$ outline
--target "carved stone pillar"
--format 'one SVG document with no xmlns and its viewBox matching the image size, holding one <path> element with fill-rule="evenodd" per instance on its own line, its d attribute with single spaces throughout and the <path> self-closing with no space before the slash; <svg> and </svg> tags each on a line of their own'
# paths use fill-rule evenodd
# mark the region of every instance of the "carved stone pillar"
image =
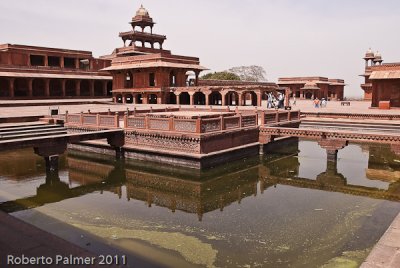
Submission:
<svg viewBox="0 0 400 268">
<path fill-rule="evenodd" d="M 65 97 L 66 95 L 66 79 L 61 79 L 61 86 L 62 96 Z"/>
<path fill-rule="evenodd" d="M 194 93 L 189 93 L 190 101 L 190 105 L 194 105 Z"/>
<path fill-rule="evenodd" d="M 238 93 L 238 102 L 237 106 L 242 106 L 243 104 L 243 94 L 242 93 Z"/>
<path fill-rule="evenodd" d="M 102 89 L 103 93 L 103 96 L 106 97 L 107 95 L 107 85 L 108 81 L 106 80 L 107 81 L 102 81 L 103 91 Z"/>
<path fill-rule="evenodd" d="M 205 94 L 205 105 L 208 106 L 209 104 L 209 95 L 211 94 Z"/>
<path fill-rule="evenodd" d="M 337 160 L 337 155 L 338 151 L 346 146 L 347 146 L 348 142 L 345 140 L 337 140 L 323 139 L 318 142 L 318 143 L 322 148 L 326 149 L 327 153 L 327 161 L 332 161 L 336 162 Z"/>
<path fill-rule="evenodd" d="M 90 86 L 90 95 L 92 98 L 95 94 L 94 93 L 94 80 L 89 80 L 89 86 L 90 84 L 89 88 Z"/>
<path fill-rule="evenodd" d="M 76 96 L 80 97 L 81 93 L 80 94 L 81 84 L 81 80 L 77 80 L 76 83 Z"/>
<path fill-rule="evenodd" d="M 28 78 L 28 97 L 32 97 L 33 95 L 33 80 L 32 78 Z"/>
<path fill-rule="evenodd" d="M 226 94 L 222 94 L 221 92 L 221 105 L 224 106 L 226 105 Z"/>
<path fill-rule="evenodd" d="M 260 92 L 258 93 L 256 93 L 257 99 L 257 106 L 261 107 L 262 105 L 262 93 Z"/>
<path fill-rule="evenodd" d="M 10 78 L 9 81 L 9 95 L 12 99 L 14 96 L 14 86 L 15 78 Z"/>
</svg>

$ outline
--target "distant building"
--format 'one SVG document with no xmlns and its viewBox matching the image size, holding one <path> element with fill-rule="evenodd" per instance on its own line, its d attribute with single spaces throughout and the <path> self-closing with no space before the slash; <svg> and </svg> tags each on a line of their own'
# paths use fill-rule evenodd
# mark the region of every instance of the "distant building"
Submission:
<svg viewBox="0 0 400 268">
<path fill-rule="evenodd" d="M 110 60 L 94 58 L 91 52 L 87 51 L 60 49 L 21 45 L 4 44 L 0 46 L 0 99 L 32 99 L 55 98 L 86 98 L 111 96 L 112 86 L 112 77 L 106 72 L 98 71 L 110 65 Z"/>
<path fill-rule="evenodd" d="M 366 53 L 364 58 L 365 62 L 365 71 L 363 75 L 365 78 L 365 82 L 361 86 L 365 93 L 364 95 L 364 99 L 371 100 L 371 107 L 377 107 L 386 109 L 392 107 L 400 107 L 400 63 L 388 63 L 382 64 L 383 61 L 380 52 L 373 53 L 370 48 Z"/>
<path fill-rule="evenodd" d="M 331 100 L 342 100 L 344 95 L 344 88 L 345 84 L 344 80 L 340 79 L 327 79 L 329 78 L 314 76 L 316 77 L 298 77 L 278 78 L 278 85 L 281 87 L 288 87 L 291 92 L 291 96 L 300 99 L 304 99 L 325 98 Z"/>
<path fill-rule="evenodd" d="M 153 33 L 153 27 L 155 23 L 146 9 L 141 6 L 131 21 L 132 31 L 123 32 L 119 34 L 125 46 L 115 49 L 111 56 L 112 60 L 111 66 L 103 69 L 103 71 L 109 71 L 113 77 L 113 97 L 115 102 L 122 103 L 167 104 L 206 105 L 254 105 L 261 106 L 262 100 L 267 98 L 267 93 L 278 90 L 276 83 L 261 83 L 238 81 L 227 81 L 207 80 L 199 81 L 199 72 L 208 69 L 200 65 L 199 58 L 175 55 L 162 47 L 167 36 Z"/>
</svg>

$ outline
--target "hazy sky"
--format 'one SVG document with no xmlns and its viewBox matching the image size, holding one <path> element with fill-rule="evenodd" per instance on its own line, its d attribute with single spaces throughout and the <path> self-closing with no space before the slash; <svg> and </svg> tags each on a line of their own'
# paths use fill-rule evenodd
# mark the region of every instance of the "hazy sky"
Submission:
<svg viewBox="0 0 400 268">
<path fill-rule="evenodd" d="M 128 23 L 142 3 L 157 23 L 152 32 L 168 35 L 163 48 L 171 50 L 174 54 L 200 57 L 201 64 L 214 71 L 225 70 L 233 66 L 248 65 L 261 65 L 266 69 L 268 81 L 276 82 L 278 77 L 293 76 L 321 76 L 344 79 L 348 85 L 345 92 L 346 96 L 362 96 L 362 91 L 359 85 L 363 80 L 358 75 L 363 73 L 364 63 L 362 57 L 370 46 L 374 51 L 379 50 L 386 62 L 400 61 L 399 48 L 400 0 L 338 0 L 332 1 L 318 0 L 245 0 L 204 0 L 200 1 L 180 0 L 64 0 L 20 0 L 2 1 L 0 3 L 0 43 L 8 43 L 88 50 L 92 51 L 97 56 L 111 53 L 114 48 L 123 46 L 117 33 L 132 29 Z"/>
</svg>

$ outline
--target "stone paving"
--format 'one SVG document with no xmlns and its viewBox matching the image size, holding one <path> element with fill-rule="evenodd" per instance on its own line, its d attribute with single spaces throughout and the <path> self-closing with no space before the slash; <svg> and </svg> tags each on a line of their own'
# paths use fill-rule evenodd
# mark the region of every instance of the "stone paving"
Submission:
<svg viewBox="0 0 400 268">
<path fill-rule="evenodd" d="M 400 215 L 399 213 L 385 233 L 378 242 L 373 249 L 365 261 L 361 266 L 361 268 L 396 268 L 400 267 Z"/>
<path fill-rule="evenodd" d="M 50 115 L 50 108 L 59 108 L 59 113 L 63 114 L 66 111 L 73 113 L 87 112 L 89 109 L 92 113 L 101 112 L 106 112 L 109 108 L 113 111 L 125 111 L 128 107 L 131 111 L 135 107 L 138 109 L 148 109 L 151 107 L 155 108 L 178 107 L 178 105 L 135 104 L 115 104 L 111 102 L 110 99 L 103 99 L 83 100 L 80 101 L 88 103 L 80 104 L 75 104 L 80 100 L 43 100 L 15 101 L 13 107 L 1 105 L 5 103 L 9 104 L 9 101 L 0 101 L 0 118 L 9 117 L 31 116 L 40 115 Z M 341 102 L 332 101 L 328 102 L 327 107 L 321 108 L 315 108 L 311 100 L 296 100 L 296 106 L 292 106 L 293 109 L 299 109 L 304 112 L 322 112 L 345 113 L 381 114 L 400 114 L 400 109 L 393 109 L 387 110 L 373 109 L 369 108 L 370 104 L 369 102 L 361 101 L 351 101 L 351 106 L 341 106 Z M 241 106 L 240 109 L 247 110 L 254 110 L 255 108 L 251 106 Z M 202 109 L 207 109 L 209 108 L 202 105 L 198 105 L 197 108 Z M 34 102 L 38 106 L 26 106 Z M 182 105 L 181 107 L 194 107 L 190 106 Z M 212 106 L 216 108 L 221 108 L 221 106 Z M 52 103 L 57 103 L 57 105 L 52 105 Z M 263 109 L 267 106 L 263 105 Z M 105 102 L 110 101 L 109 104 Z M 76 102 L 73 104 L 70 102 Z"/>
<path fill-rule="evenodd" d="M 95 255 L 83 249 L 33 226 L 0 211 L 0 267 L 4 267 L 13 266 L 6 262 L 11 256 L 18 257 L 24 255 L 28 257 L 41 257 L 41 256 L 54 258 L 57 255 L 69 256 L 70 254 L 76 257 L 94 257 Z M 54 265 L 34 265 L 31 266 L 43 267 L 66 267 L 71 265 Z M 88 267 L 83 265 L 73 266 L 76 267 Z M 97 264 L 90 267 L 99 267 Z M 32 267 L 29 265 L 21 265 L 27 267 Z"/>
</svg>

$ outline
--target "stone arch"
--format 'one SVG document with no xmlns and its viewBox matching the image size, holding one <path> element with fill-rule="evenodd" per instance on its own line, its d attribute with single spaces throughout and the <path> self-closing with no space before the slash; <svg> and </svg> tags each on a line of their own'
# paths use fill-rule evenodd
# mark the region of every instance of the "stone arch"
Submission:
<svg viewBox="0 0 400 268">
<path fill-rule="evenodd" d="M 195 92 L 193 96 L 193 104 L 196 105 L 205 105 L 206 103 L 206 97 L 204 93 L 200 92 Z"/>
<path fill-rule="evenodd" d="M 182 105 L 190 105 L 190 96 L 188 92 L 181 92 L 181 94 L 179 96 L 179 103 Z"/>
<path fill-rule="evenodd" d="M 103 81 L 96 80 L 94 83 L 94 96 L 103 96 Z"/>
<path fill-rule="evenodd" d="M 76 83 L 78 83 L 74 80 L 67 80 L 66 83 L 65 87 L 66 91 L 66 96 L 76 96 Z"/>
<path fill-rule="evenodd" d="M 159 42 L 155 42 L 154 45 L 154 49 L 161 49 L 161 44 Z"/>
<path fill-rule="evenodd" d="M 142 94 L 138 93 L 140 94 L 136 94 L 135 97 L 135 103 L 138 104 L 142 104 L 143 102 L 143 98 Z"/>
<path fill-rule="evenodd" d="M 115 98 L 115 101 L 118 103 L 122 103 L 123 102 L 123 98 L 122 94 L 117 94 Z"/>
<path fill-rule="evenodd" d="M 176 101 L 176 96 L 173 92 L 169 92 L 168 95 L 168 104 L 177 104 Z"/>
<path fill-rule="evenodd" d="M 26 78 L 16 78 L 14 81 L 14 96 L 17 97 L 23 97 L 28 96 L 29 93 L 28 92 L 29 88 L 28 81 Z"/>
<path fill-rule="evenodd" d="M 313 95 L 314 94 L 310 91 L 306 91 L 308 92 L 305 92 L 305 99 L 312 99 Z"/>
<path fill-rule="evenodd" d="M 209 96 L 209 105 L 222 105 L 222 96 L 220 92 L 218 91 L 213 91 Z"/>
<path fill-rule="evenodd" d="M 80 95 L 83 96 L 90 96 L 90 84 L 89 80 L 81 80 L 80 85 Z"/>
<path fill-rule="evenodd" d="M 33 79 L 32 84 L 32 96 L 36 96 L 35 97 L 39 96 L 41 97 L 46 96 L 46 88 L 45 90 L 46 84 L 44 79 Z"/>
<path fill-rule="evenodd" d="M 257 94 L 253 91 L 247 91 L 243 93 L 243 97 L 244 106 L 257 106 Z"/>
<path fill-rule="evenodd" d="M 9 79 L 5 78 L 0 78 L 0 97 L 9 97 L 10 91 L 10 83 Z"/>
<path fill-rule="evenodd" d="M 107 96 L 112 96 L 112 81 L 107 81 Z"/>
<path fill-rule="evenodd" d="M 146 103 L 151 104 L 157 104 L 157 95 L 155 94 L 150 94 L 146 97 L 148 98 L 148 102 Z"/>
<path fill-rule="evenodd" d="M 225 96 L 225 104 L 229 106 L 238 105 L 239 105 L 239 96 L 237 92 L 233 91 L 229 91 Z"/>
<path fill-rule="evenodd" d="M 134 102 L 134 98 L 132 94 L 127 94 L 123 97 L 125 97 L 125 102 L 128 103 L 133 103 Z"/>
<path fill-rule="evenodd" d="M 63 95 L 62 91 L 62 87 L 61 80 L 57 79 L 50 79 L 49 84 L 49 88 L 50 96 L 61 96 Z"/>
</svg>

